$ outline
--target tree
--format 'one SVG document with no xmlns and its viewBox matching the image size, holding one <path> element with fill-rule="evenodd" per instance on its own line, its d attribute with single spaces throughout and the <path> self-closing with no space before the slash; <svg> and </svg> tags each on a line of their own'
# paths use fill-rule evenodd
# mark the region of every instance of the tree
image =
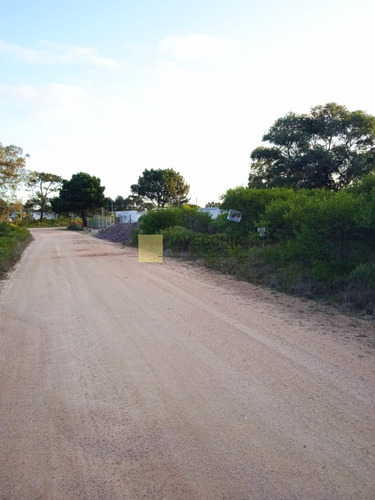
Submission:
<svg viewBox="0 0 375 500">
<path fill-rule="evenodd" d="M 12 212 L 14 213 L 13 220 L 14 222 L 23 218 L 23 206 L 22 202 L 17 200 L 15 201 L 9 201 L 8 199 L 4 199 L 0 198 L 0 222 L 7 222 Z"/>
<path fill-rule="evenodd" d="M 0 190 L 5 189 L 15 189 L 21 180 L 24 173 L 25 163 L 25 158 L 29 155 L 24 155 L 22 149 L 14 145 L 4 146 L 0 142 Z"/>
<path fill-rule="evenodd" d="M 72 176 L 71 180 L 62 180 L 62 186 L 59 191 L 59 197 L 55 198 L 51 200 L 52 209 L 58 213 L 63 213 L 74 212 L 80 214 L 84 227 L 87 227 L 87 217 L 88 211 L 96 208 L 103 207 L 105 202 L 105 198 L 104 193 L 105 187 L 100 185 L 101 182 L 99 178 L 90 175 L 86 173 L 80 172 Z"/>
<path fill-rule="evenodd" d="M 360 111 L 349 112 L 345 107 L 332 102 L 325 105 L 313 107 L 309 115 L 298 115 L 292 112 L 277 120 L 267 133 L 263 137 L 263 141 L 267 141 L 272 145 L 258 147 L 251 154 L 251 169 L 249 177 L 249 187 L 263 188 L 280 187 L 305 188 L 326 188 L 334 190 L 338 190 L 351 183 L 373 169 L 375 165 L 375 117 Z"/>
<path fill-rule="evenodd" d="M 40 210 L 40 221 L 43 221 L 44 214 L 48 206 L 48 202 L 50 197 L 52 193 L 57 192 L 61 186 L 62 181 L 62 177 L 54 174 L 41 172 L 31 172 L 28 182 L 28 186 L 33 189 L 39 188 L 35 192 L 35 196 L 29 201 L 33 203 L 34 207 L 38 207 Z"/>
<path fill-rule="evenodd" d="M 123 210 L 135 210 L 140 212 L 143 211 L 151 210 L 151 209 L 155 208 L 155 204 L 152 202 L 148 202 L 140 196 L 138 195 L 130 195 L 124 199 L 124 206 Z"/>
<path fill-rule="evenodd" d="M 147 170 L 147 168 L 138 179 L 138 184 L 131 185 L 131 192 L 136 195 L 154 204 L 158 207 L 164 207 L 168 205 L 182 205 L 188 202 L 187 194 L 189 193 L 190 186 L 185 183 L 183 177 L 172 169 Z"/>
<path fill-rule="evenodd" d="M 5 200 L 1 198 L 0 199 L 0 223 L 8 220 L 9 216 L 11 211 L 9 203 Z"/>
<path fill-rule="evenodd" d="M 150 202 L 146 202 L 143 198 L 137 195 L 130 195 L 125 198 L 119 195 L 118 195 L 114 201 L 110 198 L 106 198 L 105 205 L 106 209 L 112 211 L 127 211 L 131 210 L 142 211 L 148 210 L 153 208 L 156 206 Z"/>
<path fill-rule="evenodd" d="M 126 209 L 126 202 L 124 198 L 122 196 L 118 195 L 114 201 L 113 207 L 114 205 L 114 210 L 121 211 L 127 210 Z"/>
</svg>

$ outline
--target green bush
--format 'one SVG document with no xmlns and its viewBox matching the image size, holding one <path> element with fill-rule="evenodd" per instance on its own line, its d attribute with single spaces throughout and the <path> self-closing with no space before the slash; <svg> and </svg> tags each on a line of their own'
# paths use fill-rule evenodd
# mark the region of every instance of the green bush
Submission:
<svg viewBox="0 0 375 500">
<path fill-rule="evenodd" d="M 254 248 L 252 247 L 245 247 L 239 244 L 234 244 L 227 247 L 225 255 L 233 260 L 237 264 L 241 263 L 241 264 L 247 261 L 251 260 L 254 252 Z"/>
<path fill-rule="evenodd" d="M 185 228 L 181 226 L 172 226 L 159 232 L 163 237 L 163 245 L 165 249 L 170 249 L 174 251 L 181 252 L 185 252 L 191 249 L 194 238 L 196 234 L 193 230 Z"/>
<path fill-rule="evenodd" d="M 246 237 L 251 232 L 256 230 L 258 226 L 258 222 L 264 213 L 266 206 L 275 200 L 287 200 L 293 195 L 294 191 L 290 189 L 281 188 L 269 189 L 257 189 L 251 188 L 240 187 L 228 190 L 223 197 L 221 208 L 225 210 L 234 210 L 242 212 L 242 219 L 240 223 L 229 221 L 225 217 L 221 216 L 221 221 L 225 228 L 225 232 L 233 235 Z"/>
<path fill-rule="evenodd" d="M 3 223 L 0 223 L 0 238 L 8 236 L 14 233 L 16 229 L 16 226 L 14 225 L 9 224 L 5 222 L 1 222 Z"/>
<path fill-rule="evenodd" d="M 211 217 L 208 213 L 204 212 L 198 210 L 198 207 L 185 206 L 181 208 L 182 210 L 182 220 L 183 226 L 196 232 L 201 233 L 208 233 L 209 228 L 212 223 Z"/>
<path fill-rule="evenodd" d="M 204 212 L 199 212 L 197 207 L 184 206 L 182 207 L 168 207 L 149 211 L 141 217 L 139 221 L 141 233 L 144 234 L 158 234 L 159 232 L 168 228 L 178 226 L 198 232 L 207 232 L 211 221 L 210 215 Z"/>
<path fill-rule="evenodd" d="M 38 220 L 28 219 L 24 219 L 18 223 L 18 226 L 23 227 L 33 228 L 42 227 L 65 227 L 69 225 L 71 220 L 70 217 L 57 217 L 59 218 L 49 219 L 45 219 L 41 222 Z"/>
<path fill-rule="evenodd" d="M 205 257 L 210 255 L 223 256 L 227 255 L 228 249 L 239 245 L 239 241 L 226 234 L 213 234 L 199 233 L 181 226 L 174 226 L 160 231 L 159 234 L 163 235 L 164 248 L 182 252 L 189 252 L 195 255 L 205 256 Z"/>
<path fill-rule="evenodd" d="M 345 303 L 348 308 L 360 309 L 368 314 L 375 315 L 375 261 L 368 262 L 359 264 L 349 275 L 349 282 L 344 295 Z"/>
<path fill-rule="evenodd" d="M 242 220 L 238 223 L 227 220 L 227 213 L 212 221 L 208 215 L 192 207 L 173 207 L 149 212 L 142 217 L 140 223 L 141 231 L 146 234 L 163 234 L 165 247 L 177 251 L 189 252 L 193 256 L 199 256 L 208 266 L 243 279 L 261 283 L 310 298 L 321 297 L 345 302 L 346 284 L 350 289 L 346 295 L 349 302 L 371 311 L 374 296 L 375 226 L 375 182 L 373 175 L 367 177 L 360 185 L 337 192 L 322 189 L 296 190 L 281 188 L 267 189 L 239 188 L 228 190 L 223 198 L 222 209 L 227 210 L 233 209 L 242 212 Z M 257 231 L 259 227 L 266 227 L 266 239 L 261 239 Z"/>
<path fill-rule="evenodd" d="M 182 225 L 181 215 L 181 211 L 175 208 L 176 207 L 170 208 L 151 210 L 142 215 L 139 220 L 139 224 L 140 230 L 142 234 L 156 234 L 160 231 L 165 229 L 169 227 L 178 226 Z"/>
<path fill-rule="evenodd" d="M 67 226 L 67 230 L 72 231 L 83 231 L 86 229 L 80 224 L 74 224 L 74 223 Z"/>
<path fill-rule="evenodd" d="M 290 222 L 287 217 L 287 215 L 290 211 L 292 202 L 290 199 L 286 200 L 282 199 L 272 200 L 265 208 L 264 212 L 261 216 L 257 226 L 266 228 L 266 232 L 267 238 L 275 242 L 287 239 L 293 236 L 293 230 Z"/>
<path fill-rule="evenodd" d="M 29 231 L 25 228 L 15 226 L 15 225 L 3 222 L 5 223 L 0 223 L 0 274 L 2 274 L 9 270 L 19 258 L 27 244 L 31 241 L 32 237 Z"/>
<path fill-rule="evenodd" d="M 138 244 L 138 236 L 140 232 L 139 228 L 132 228 L 131 233 L 131 241 L 132 245 L 137 246 Z"/>
<path fill-rule="evenodd" d="M 350 274 L 349 277 L 350 281 L 365 285 L 375 289 L 375 262 L 367 262 L 359 264 Z"/>
<path fill-rule="evenodd" d="M 13 224 L 12 224 L 4 222 L 0 224 L 0 238 L 13 238 L 19 241 L 23 241 L 29 239 L 30 235 L 29 231 L 25 228 L 19 227 Z M 5 240 L 1 239 L 0 241 L 4 242 Z"/>
</svg>

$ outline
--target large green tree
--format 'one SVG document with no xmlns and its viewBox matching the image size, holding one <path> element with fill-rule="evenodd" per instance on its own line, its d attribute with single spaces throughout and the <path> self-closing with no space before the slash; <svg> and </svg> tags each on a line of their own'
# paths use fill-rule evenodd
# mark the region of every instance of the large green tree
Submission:
<svg viewBox="0 0 375 500">
<path fill-rule="evenodd" d="M 278 187 L 307 188 L 325 188 L 337 190 L 351 183 L 375 168 L 375 117 L 360 111 L 349 112 L 346 107 L 333 103 L 311 108 L 310 114 L 298 115 L 292 112 L 277 120 L 263 137 L 263 141 L 267 141 L 269 145 L 256 148 L 251 154 L 251 168 L 249 178 L 249 187 L 264 188 Z"/>
<path fill-rule="evenodd" d="M 172 169 L 152 169 L 148 170 L 146 169 L 138 180 L 138 184 L 131 185 L 131 191 L 133 194 L 138 196 L 158 207 L 164 207 L 168 205 L 182 205 L 188 202 L 187 196 L 189 192 L 190 186 L 185 181 L 183 177 Z"/>
<path fill-rule="evenodd" d="M 45 212 L 48 207 L 49 199 L 51 198 L 51 194 L 59 190 L 63 179 L 59 176 L 54 174 L 41 172 L 31 172 L 28 182 L 28 186 L 34 191 L 34 197 L 30 201 L 34 207 L 40 209 L 40 221 L 43 221 L 44 216 Z"/>
<path fill-rule="evenodd" d="M 0 143 L 0 190 L 9 189 L 15 189 L 19 183 L 23 178 L 25 166 L 25 159 L 28 155 L 23 155 L 23 150 L 19 147 L 14 145 L 4 146 Z"/>
<path fill-rule="evenodd" d="M 59 197 L 52 199 L 51 202 L 52 209 L 58 213 L 63 213 L 74 212 L 79 214 L 82 219 L 84 227 L 87 227 L 87 219 L 88 211 L 103 207 L 105 203 L 105 198 L 104 193 L 105 187 L 101 186 L 101 182 L 99 178 L 80 171 L 79 173 L 73 175 L 71 180 L 62 180 L 62 186 L 59 191 Z"/>
</svg>

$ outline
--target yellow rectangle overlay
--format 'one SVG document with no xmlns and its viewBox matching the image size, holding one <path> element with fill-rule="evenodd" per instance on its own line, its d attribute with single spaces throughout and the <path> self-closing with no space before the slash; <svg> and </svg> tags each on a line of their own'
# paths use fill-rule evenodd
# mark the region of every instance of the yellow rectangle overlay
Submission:
<svg viewBox="0 0 375 500">
<path fill-rule="evenodd" d="M 163 263 L 163 235 L 138 235 L 138 262 L 154 262 Z"/>
</svg>

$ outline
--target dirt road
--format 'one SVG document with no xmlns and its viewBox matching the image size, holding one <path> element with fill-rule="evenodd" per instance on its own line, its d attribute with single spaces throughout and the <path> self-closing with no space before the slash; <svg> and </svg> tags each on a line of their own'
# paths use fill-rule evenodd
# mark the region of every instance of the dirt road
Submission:
<svg viewBox="0 0 375 500">
<path fill-rule="evenodd" d="M 33 230 L 35 239 L 8 280 L 2 283 L 0 306 L 0 500 L 151 499 L 181 500 L 314 499 L 318 500 L 375 499 L 375 358 L 373 349 L 374 329 L 371 323 L 329 312 L 316 305 L 283 296 L 170 259 L 161 264 L 138 263 L 136 252 L 86 235 L 55 229 Z"/>
</svg>

